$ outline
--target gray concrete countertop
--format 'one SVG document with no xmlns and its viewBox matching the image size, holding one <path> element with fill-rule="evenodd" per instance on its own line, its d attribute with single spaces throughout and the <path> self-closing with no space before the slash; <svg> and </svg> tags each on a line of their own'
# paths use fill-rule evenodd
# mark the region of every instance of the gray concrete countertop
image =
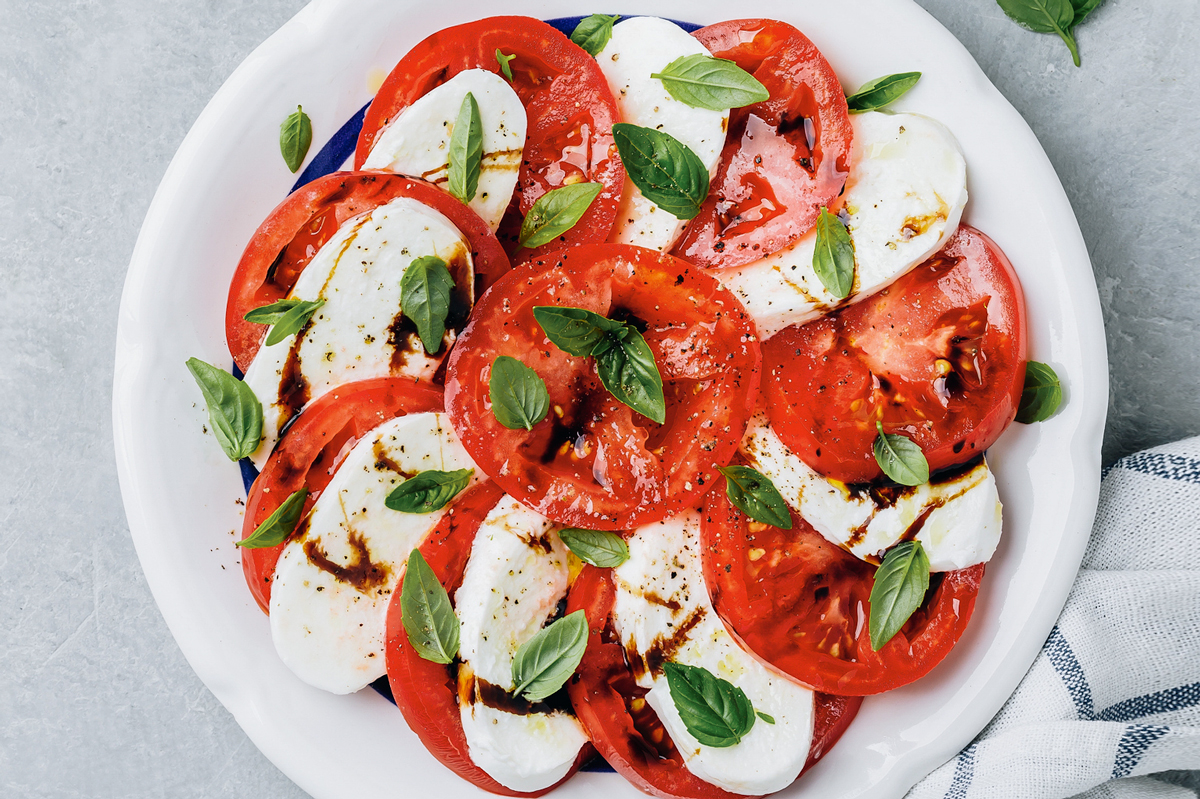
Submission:
<svg viewBox="0 0 1200 799">
<path fill-rule="evenodd" d="M 129 257 L 146 210 L 166 166 L 199 112 L 241 60 L 303 5 L 303 0 L 262 0 L 252 5 L 230 0 L 82 0 L 74 2 L 0 0 L 0 278 L 7 309 L 0 321 L 0 499 L 0 795 L 8 797 L 301 797 L 305 795 L 263 757 L 187 666 L 153 603 L 132 546 L 117 487 L 110 426 L 111 379 L 117 309 Z M 1200 432 L 1200 272 L 1198 268 L 1200 165 L 1200 5 L 1191 0 L 1108 0 L 1078 32 L 1084 67 L 1076 69 L 1058 38 L 1019 30 L 991 0 L 920 0 L 969 50 L 1036 131 L 1067 189 L 1092 257 L 1106 322 L 1113 384 L 1103 453 L 1106 462 L 1134 450 Z"/>
</svg>

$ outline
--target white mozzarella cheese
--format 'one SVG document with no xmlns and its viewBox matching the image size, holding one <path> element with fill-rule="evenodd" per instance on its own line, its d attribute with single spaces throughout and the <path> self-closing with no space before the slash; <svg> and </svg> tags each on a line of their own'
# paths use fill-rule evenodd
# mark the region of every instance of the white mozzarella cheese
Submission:
<svg viewBox="0 0 1200 799">
<path fill-rule="evenodd" d="M 629 654 L 639 685 L 649 689 L 646 699 L 664 725 L 692 774 L 733 793 L 752 795 L 772 793 L 792 783 L 803 769 L 811 744 L 814 714 L 813 692 L 768 669 L 738 645 L 724 627 L 711 604 L 702 573 L 699 512 L 693 510 L 672 518 L 637 529 L 628 541 L 630 559 L 613 571 L 617 592 L 612 613 L 614 627 Z M 725 749 L 702 745 L 688 732 L 672 700 L 667 679 L 654 665 L 664 656 L 672 662 L 701 667 L 743 689 L 756 710 L 774 717 L 774 725 L 758 720 L 742 741 Z"/>
<path fill-rule="evenodd" d="M 687 145 L 703 162 L 711 177 L 715 174 L 728 125 L 729 112 L 692 107 L 671 97 L 659 79 L 650 77 L 681 56 L 709 53 L 694 37 L 670 21 L 653 17 L 632 17 L 614 25 L 610 40 L 596 58 L 615 98 L 622 121 L 663 131 Z M 628 178 L 610 242 L 632 244 L 661 251 L 669 250 L 682 234 L 686 223 L 649 201 Z"/>
<path fill-rule="evenodd" d="M 846 484 L 820 476 L 790 451 L 773 430 L 765 413 L 760 411 L 752 417 L 740 449 L 749 464 L 770 479 L 788 504 L 823 536 L 861 559 L 878 563 L 880 554 L 895 544 L 914 536 L 927 552 L 933 572 L 958 570 L 990 559 L 998 544 L 1002 527 L 1002 508 L 992 473 L 983 459 L 973 468 L 949 480 L 904 489 L 893 501 L 874 497 L 867 491 L 852 491 Z"/>
<path fill-rule="evenodd" d="M 390 375 L 406 375 L 427 380 L 433 376 L 457 334 L 448 329 L 437 356 L 427 356 L 419 337 L 401 325 L 400 299 L 402 275 L 418 257 L 436 255 L 446 262 L 456 283 L 456 303 L 470 308 L 473 298 L 473 274 L 470 247 L 455 226 L 440 213 L 410 198 L 401 197 L 343 224 L 301 272 L 289 296 L 300 300 L 325 299 L 305 329 L 271 346 L 262 345 L 247 371 L 244 380 L 264 405 L 263 441 L 251 458 L 260 469 L 274 448 L 280 430 L 296 409 L 287 395 L 299 380 L 308 400 L 315 399 L 333 388 L 354 381 Z"/>
<path fill-rule="evenodd" d="M 838 307 L 863 299 L 883 289 L 934 254 L 956 230 L 967 200 L 965 159 L 954 136 L 939 122 L 919 115 L 870 112 L 851 116 L 854 135 L 850 175 L 844 192 L 844 209 L 855 250 L 855 276 L 851 294 L 841 302 L 826 290 L 812 267 L 816 238 L 815 229 L 787 248 L 750 264 L 718 273 L 717 277 L 742 300 L 764 340 L 789 326 L 811 321 Z"/>
<path fill-rule="evenodd" d="M 478 106 L 483 132 L 483 153 L 477 193 L 468 205 L 496 231 L 516 187 L 526 137 L 527 117 L 521 100 L 506 79 L 485 69 L 465 70 L 431 91 L 400 112 L 378 136 L 363 165 L 363 169 L 383 169 L 440 184 L 447 182 L 450 140 L 463 101 L 467 93 L 472 94 Z"/>
<path fill-rule="evenodd" d="M 518 648 L 543 628 L 568 590 L 568 553 L 549 520 L 506 496 L 490 511 L 477 532 L 461 585 L 455 595 L 455 609 L 460 621 L 459 682 L 461 719 L 471 759 L 500 784 L 514 791 L 529 792 L 551 787 L 565 776 L 588 739 L 581 724 L 569 713 L 561 711 L 517 713 L 487 704 L 484 683 L 506 692 L 513 691 L 512 663 Z"/>
<path fill-rule="evenodd" d="M 457 439 L 446 416 L 437 412 L 406 415 L 380 425 L 353 447 L 313 507 L 300 534 L 287 544 L 279 559 L 272 583 L 269 613 L 273 642 L 282 661 L 304 682 L 339 695 L 357 691 L 385 674 L 385 636 L 387 606 L 409 555 L 440 520 L 446 509 L 428 514 L 403 513 L 385 507 L 385 497 L 408 477 L 421 471 L 473 468 L 474 464 Z"/>
</svg>

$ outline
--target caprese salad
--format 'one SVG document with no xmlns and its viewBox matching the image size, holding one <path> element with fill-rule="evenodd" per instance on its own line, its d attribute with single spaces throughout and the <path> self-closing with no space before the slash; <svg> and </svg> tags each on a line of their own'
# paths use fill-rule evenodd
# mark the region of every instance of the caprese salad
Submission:
<svg viewBox="0 0 1200 799">
<path fill-rule="evenodd" d="M 307 182 L 271 212 L 247 246 L 230 287 L 225 328 L 237 376 L 196 358 L 189 361 L 223 450 L 252 473 L 241 545 L 248 588 L 266 613 L 278 657 L 303 682 L 339 695 L 386 683 L 405 720 L 442 764 L 486 791 L 513 796 L 540 796 L 598 757 L 641 790 L 657 796 L 703 799 L 770 794 L 788 786 L 837 742 L 864 698 L 927 675 L 961 638 L 1002 531 L 1001 500 L 984 453 L 1012 421 L 1040 421 L 1055 412 L 1062 392 L 1050 367 L 1027 361 L 1024 301 L 1016 274 L 994 241 L 961 221 L 967 202 L 967 165 L 953 134 L 933 118 L 882 110 L 919 80 L 916 72 L 886 76 L 848 95 L 819 49 L 791 24 L 767 19 L 732 20 L 692 30 L 661 18 L 591 15 L 566 30 L 526 17 L 493 17 L 434 32 L 400 60 L 368 107 L 350 168 Z M 303 157 L 290 133 L 284 151 L 293 172 Z"/>
</svg>

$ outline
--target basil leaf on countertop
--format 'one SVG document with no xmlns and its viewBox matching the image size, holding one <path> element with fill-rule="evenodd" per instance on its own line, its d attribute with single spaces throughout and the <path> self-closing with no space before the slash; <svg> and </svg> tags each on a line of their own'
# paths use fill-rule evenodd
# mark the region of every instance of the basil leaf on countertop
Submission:
<svg viewBox="0 0 1200 799">
<path fill-rule="evenodd" d="M 876 421 L 878 434 L 873 447 L 874 456 L 881 469 L 891 479 L 900 485 L 915 486 L 929 482 L 929 470 L 928 463 L 920 447 L 906 436 L 899 434 L 888 434 L 884 433 L 881 423 Z"/>
<path fill-rule="evenodd" d="M 698 214 L 709 190 L 709 173 L 700 158 L 686 145 L 664 132 L 627 123 L 617 123 L 612 126 L 613 136 L 628 176 L 645 197 L 667 212 L 682 220 L 690 220 Z"/>
<path fill-rule="evenodd" d="M 577 610 L 545 627 L 518 648 L 512 663 L 513 696 L 522 696 L 530 702 L 541 701 L 557 692 L 577 669 L 586 648 L 588 637 L 588 623 L 583 610 Z"/>
<path fill-rule="evenodd" d="M 769 99 L 770 95 L 766 88 L 749 73 L 732 61 L 703 54 L 693 54 L 678 58 L 667 65 L 661 73 L 652 73 L 651 78 L 659 79 L 667 91 L 673 98 L 690 106 L 717 111 L 738 108 Z"/>
<path fill-rule="evenodd" d="M 549 398 L 545 383 L 535 371 L 511 356 L 498 356 L 493 362 L 489 379 L 489 394 L 493 413 L 498 421 L 507 428 L 532 430 L 533 426 L 545 418 L 549 409 Z"/>
<path fill-rule="evenodd" d="M 238 547 L 249 548 L 270 548 L 283 543 L 292 533 L 301 519 L 304 505 L 309 493 L 307 487 L 303 487 L 292 494 L 256 528 L 252 534 L 245 539 L 235 543 Z"/>
<path fill-rule="evenodd" d="M 869 629 L 872 649 L 878 651 L 891 640 L 923 602 L 930 583 L 930 563 L 928 557 L 919 541 L 905 541 L 888 550 L 876 572 L 873 586 L 869 599 L 870 604 Z"/>
<path fill-rule="evenodd" d="M 631 326 L 625 326 L 623 330 L 603 338 L 593 351 L 596 361 L 597 373 L 606 389 L 619 401 L 658 424 L 664 424 L 666 410 L 663 383 L 652 352 L 641 333 Z"/>
<path fill-rule="evenodd" d="M 500 67 L 502 73 L 511 84 L 513 79 L 510 63 L 516 56 L 516 54 L 504 55 L 498 47 L 495 51 L 495 58 Z"/>
<path fill-rule="evenodd" d="M 750 701 L 742 689 L 702 668 L 667 661 L 663 666 L 672 699 L 687 730 L 700 744 L 720 748 L 736 745 L 754 727 L 755 712 Z"/>
<path fill-rule="evenodd" d="M 581 20 L 572 33 L 570 37 L 572 41 L 594 57 L 604 48 L 610 39 L 614 23 L 620 19 L 619 15 L 610 16 L 599 14 L 593 14 Z"/>
<path fill-rule="evenodd" d="M 440 350 L 445 332 L 445 321 L 449 313 L 454 282 L 445 262 L 437 256 L 423 256 L 413 260 L 404 272 L 401 281 L 401 310 L 416 326 L 425 351 L 432 355 Z"/>
<path fill-rule="evenodd" d="M 262 405 L 248 385 L 227 372 L 193 357 L 185 363 L 200 389 L 207 407 L 211 426 L 218 441 L 230 460 L 235 461 L 248 456 L 257 449 L 262 438 L 263 416 Z"/>
<path fill-rule="evenodd" d="M 846 298 L 853 289 L 855 266 L 855 250 L 848 230 L 839 217 L 829 212 L 825 207 L 821 207 L 816 226 L 817 233 L 813 258 L 813 268 L 825 288 L 835 297 L 840 300 Z"/>
<path fill-rule="evenodd" d="M 586 182 L 564 186 L 547 192 L 538 198 L 524 219 L 519 234 L 519 245 L 532 249 L 549 243 L 575 226 L 604 187 L 601 183 Z"/>
<path fill-rule="evenodd" d="M 450 664 L 458 653 L 460 638 L 460 625 L 446 591 L 418 549 L 413 549 L 407 562 L 400 598 L 403 624 L 409 641 L 422 658 L 439 664 Z"/>
<path fill-rule="evenodd" d="M 1096 9 L 1104 0 L 1071 0 L 1074 12 L 1074 18 L 1072 24 L 1072 28 L 1082 23 L 1090 13 Z"/>
<path fill-rule="evenodd" d="M 452 132 L 449 147 L 449 164 L 446 188 L 452 195 L 464 203 L 469 203 L 477 193 L 481 167 L 483 140 L 482 123 L 478 103 L 469 91 L 464 97 Z"/>
<path fill-rule="evenodd" d="M 783 529 L 792 529 L 791 513 L 785 501 L 771 481 L 764 475 L 751 467 L 742 465 L 732 465 L 717 468 L 727 479 L 726 493 L 730 501 L 751 519 Z"/>
<path fill-rule="evenodd" d="M 629 558 L 628 545 L 622 537 L 613 532 L 589 530 L 578 528 L 564 528 L 558 532 L 561 539 L 571 552 L 584 562 L 600 568 L 613 568 L 619 566 Z"/>
<path fill-rule="evenodd" d="M 1026 365 L 1024 384 L 1018 410 L 1015 418 L 1017 422 L 1028 424 L 1044 421 L 1054 415 L 1061 404 L 1063 396 L 1061 382 L 1053 369 L 1044 363 L 1029 361 Z"/>
<path fill-rule="evenodd" d="M 887 106 L 912 89 L 921 77 L 920 71 L 894 74 L 874 79 L 860 87 L 857 92 L 847 97 L 847 103 L 850 113 L 859 113 L 878 110 Z"/>
<path fill-rule="evenodd" d="M 297 111 L 288 116 L 281 125 L 279 142 L 281 153 L 286 165 L 293 174 L 298 171 L 304 160 L 310 147 L 312 139 L 312 129 L 310 117 L 302 111 L 302 107 L 298 105 Z"/>
<path fill-rule="evenodd" d="M 996 0 L 1007 16 L 1025 28 L 1040 33 L 1055 33 L 1062 39 L 1071 53 L 1075 67 L 1081 66 L 1077 44 L 1071 31 L 1075 21 L 1075 12 L 1072 0 Z"/>
<path fill-rule="evenodd" d="M 475 470 L 467 468 L 452 471 L 426 470 L 406 480 L 391 491 L 385 499 L 385 506 L 393 510 L 408 513 L 425 514 L 440 510 L 444 507 L 468 486 Z"/>
</svg>

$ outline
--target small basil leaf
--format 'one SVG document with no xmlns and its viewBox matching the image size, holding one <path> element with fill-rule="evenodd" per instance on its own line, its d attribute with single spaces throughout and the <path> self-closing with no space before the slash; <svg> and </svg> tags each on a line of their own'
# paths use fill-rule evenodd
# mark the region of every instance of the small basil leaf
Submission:
<svg viewBox="0 0 1200 799">
<path fill-rule="evenodd" d="M 448 664 L 453 661 L 459 649 L 460 625 L 446 591 L 418 549 L 413 549 L 407 562 L 400 598 L 403 624 L 409 641 L 422 658 L 437 663 Z"/>
<path fill-rule="evenodd" d="M 1061 383 L 1054 370 L 1044 363 L 1029 361 L 1026 365 L 1026 370 L 1022 394 L 1015 420 L 1020 423 L 1029 424 L 1044 421 L 1054 415 L 1061 404 L 1063 398 Z"/>
<path fill-rule="evenodd" d="M 489 381 L 489 394 L 493 413 L 498 421 L 507 428 L 532 430 L 533 426 L 544 419 L 549 409 L 549 398 L 545 383 L 536 372 L 511 356 L 499 356 L 493 361 Z"/>
<path fill-rule="evenodd" d="M 851 114 L 877 110 L 887 106 L 906 93 L 917 84 L 921 76 L 920 71 L 894 74 L 878 78 L 868 82 L 847 98 L 847 104 Z"/>
<path fill-rule="evenodd" d="M 817 232 L 813 260 L 813 269 L 829 293 L 840 300 L 848 296 L 853 288 L 855 268 L 855 250 L 848 230 L 838 217 L 822 206 L 816 225 Z"/>
<path fill-rule="evenodd" d="M 672 699 L 688 732 L 702 745 L 722 748 L 736 745 L 751 730 L 755 722 L 755 714 L 751 703 L 742 689 L 702 668 L 667 661 L 663 666 Z"/>
<path fill-rule="evenodd" d="M 248 385 L 227 372 L 195 358 L 189 358 L 186 364 L 200 389 L 207 407 L 211 426 L 218 441 L 230 460 L 236 461 L 248 456 L 257 449 L 262 437 L 263 413 L 262 405 Z"/>
<path fill-rule="evenodd" d="M 482 123 L 478 103 L 469 91 L 464 97 L 452 132 L 449 148 L 449 161 L 447 190 L 463 203 L 468 203 L 476 196 L 481 168 L 483 138 Z"/>
<path fill-rule="evenodd" d="M 593 312 L 577 308 L 553 306 L 534 306 L 533 311 L 536 320 L 543 329 L 548 339 L 560 349 L 575 357 L 585 357 L 591 355 L 593 350 L 606 334 L 625 327 L 622 323 L 611 320 Z"/>
<path fill-rule="evenodd" d="M 445 321 L 449 313 L 454 282 L 445 262 L 436 256 L 423 256 L 413 260 L 403 274 L 401 281 L 401 312 L 415 324 L 424 348 L 428 354 L 435 354 L 440 350 L 445 332 Z"/>
<path fill-rule="evenodd" d="M 930 582 L 930 562 L 919 541 L 907 541 L 899 544 L 888 551 L 876 572 L 870 598 L 869 630 L 873 651 L 879 651 L 900 630 L 911 616 L 922 604 Z"/>
<path fill-rule="evenodd" d="M 541 701 L 558 691 L 577 669 L 586 648 L 588 637 L 588 624 L 584 611 L 578 610 L 546 626 L 517 650 L 512 665 L 513 693 L 533 702 Z"/>
<path fill-rule="evenodd" d="M 612 532 L 589 530 L 577 528 L 564 528 L 558 532 L 561 539 L 571 552 L 584 562 L 602 568 L 613 568 L 619 566 L 629 558 L 628 546 L 622 537 Z"/>
<path fill-rule="evenodd" d="M 900 485 L 915 486 L 929 482 L 929 470 L 928 463 L 920 447 L 907 437 L 900 434 L 884 434 L 881 422 L 876 423 L 878 434 L 873 447 L 875 458 L 880 467 L 887 476 Z"/>
<path fill-rule="evenodd" d="M 264 324 L 271 325 L 276 324 L 288 311 L 305 301 L 294 299 L 281 299 L 269 304 L 251 310 L 244 315 L 244 320 L 257 324 Z"/>
<path fill-rule="evenodd" d="M 726 477 L 727 483 L 726 492 L 729 499 L 737 508 L 754 520 L 783 529 L 792 529 L 791 513 L 786 503 L 774 485 L 767 477 L 751 467 L 740 465 L 731 465 L 717 469 Z"/>
<path fill-rule="evenodd" d="M 510 63 L 516 56 L 516 54 L 508 55 L 503 54 L 498 47 L 495 52 L 495 58 L 500 67 L 502 73 L 511 84 L 513 79 Z"/>
<path fill-rule="evenodd" d="M 292 533 L 301 519 L 304 505 L 309 493 L 306 487 L 293 493 L 255 529 L 253 533 L 242 541 L 235 542 L 236 546 L 253 549 L 274 547 L 284 542 Z"/>
<path fill-rule="evenodd" d="M 1070 31 L 1075 20 L 1073 0 L 997 0 L 998 4 L 1011 19 L 1027 29 L 1041 33 L 1055 33 L 1064 41 L 1072 55 L 1075 66 L 1081 66 L 1076 42 Z"/>
<path fill-rule="evenodd" d="M 657 130 L 624 123 L 617 123 L 612 126 L 613 137 L 629 177 L 646 198 L 667 212 L 683 220 L 690 220 L 697 215 L 709 191 L 709 174 L 703 163 L 691 149 L 670 135 Z"/>
<path fill-rule="evenodd" d="M 548 191 L 536 201 L 523 221 L 519 235 L 519 245 L 532 249 L 549 243 L 575 226 L 604 187 L 601 183 L 588 182 L 569 185 Z"/>
<path fill-rule="evenodd" d="M 280 150 L 286 165 L 292 173 L 297 172 L 304 160 L 312 141 L 312 129 L 310 117 L 302 111 L 302 107 L 298 105 L 297 111 L 288 116 L 280 126 Z"/>
<path fill-rule="evenodd" d="M 673 98 L 690 106 L 717 111 L 738 108 L 769 99 L 770 95 L 766 88 L 755 78 L 732 61 L 703 54 L 694 54 L 681 57 L 668 64 L 661 73 L 652 73 L 651 78 L 659 79 Z"/>
<path fill-rule="evenodd" d="M 1101 4 L 1104 0 L 1071 0 L 1074 12 L 1074 17 L 1072 23 L 1072 27 L 1077 26 L 1083 22 L 1087 16 Z"/>
<path fill-rule="evenodd" d="M 755 712 L 757 716 L 765 722 L 772 725 L 776 723 L 773 717 L 765 713 L 756 710 Z"/>
<path fill-rule="evenodd" d="M 660 424 L 665 423 L 665 402 L 662 379 L 655 362 L 653 354 L 641 333 L 632 327 L 622 326 L 623 341 L 610 334 L 597 344 L 593 352 L 601 382 L 616 399 L 639 413 Z"/>
<path fill-rule="evenodd" d="M 594 57 L 604 48 L 610 39 L 614 23 L 620 19 L 619 15 L 610 16 L 598 14 L 593 14 L 579 22 L 570 37 L 572 41 Z"/>
<path fill-rule="evenodd" d="M 466 488 L 475 470 L 469 468 L 451 471 L 425 470 L 406 480 L 390 492 L 385 500 L 386 507 L 399 512 L 425 514 L 440 510 Z"/>
<path fill-rule="evenodd" d="M 272 327 L 265 341 L 265 346 L 272 346 L 282 341 L 289 336 L 297 333 L 306 325 L 317 310 L 325 304 L 324 298 L 313 301 L 306 301 L 300 302 L 284 313 Z"/>
</svg>

